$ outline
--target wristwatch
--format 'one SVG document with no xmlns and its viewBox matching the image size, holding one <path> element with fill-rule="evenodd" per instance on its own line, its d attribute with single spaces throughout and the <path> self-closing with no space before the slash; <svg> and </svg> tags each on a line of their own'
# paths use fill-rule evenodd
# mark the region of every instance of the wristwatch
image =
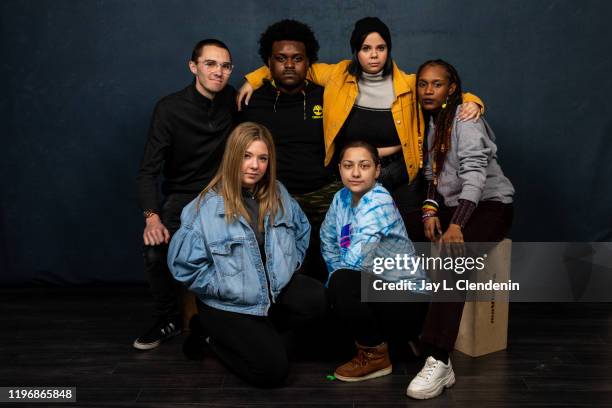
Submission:
<svg viewBox="0 0 612 408">
<path fill-rule="evenodd" d="M 157 214 L 154 210 L 150 209 L 146 209 L 148 210 L 144 210 L 143 213 L 144 218 L 147 219 L 151 217 L 152 216 Z"/>
</svg>

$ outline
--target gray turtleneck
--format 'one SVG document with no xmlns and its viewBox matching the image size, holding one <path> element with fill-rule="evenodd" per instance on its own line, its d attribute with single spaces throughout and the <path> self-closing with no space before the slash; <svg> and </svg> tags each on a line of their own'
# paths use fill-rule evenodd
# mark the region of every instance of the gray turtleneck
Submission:
<svg viewBox="0 0 612 408">
<path fill-rule="evenodd" d="M 383 70 L 376 74 L 370 74 L 363 72 L 358 82 L 359 93 L 354 104 L 360 107 L 375 109 L 381 109 L 388 110 L 390 109 L 395 98 L 392 79 L 392 75 L 383 76 Z"/>
</svg>

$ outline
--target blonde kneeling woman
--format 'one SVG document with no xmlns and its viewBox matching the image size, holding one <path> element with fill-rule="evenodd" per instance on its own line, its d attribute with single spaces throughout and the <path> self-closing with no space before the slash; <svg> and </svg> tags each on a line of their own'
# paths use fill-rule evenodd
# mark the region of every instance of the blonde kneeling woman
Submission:
<svg viewBox="0 0 612 408">
<path fill-rule="evenodd" d="M 183 283 L 197 295 L 200 321 L 208 337 L 209 346 L 229 368 L 246 381 L 261 388 L 281 385 L 288 374 L 287 352 L 280 333 L 280 328 L 290 328 L 325 313 L 325 295 L 322 285 L 314 279 L 294 273 L 302 263 L 309 240 L 310 226 L 306 217 L 296 202 L 276 179 L 275 151 L 270 132 L 263 126 L 248 121 L 235 128 L 228 139 L 221 165 L 215 177 L 196 199 L 184 208 L 181 218 L 181 226 L 171 241 L 168 257 L 169 267 L 175 278 Z"/>
</svg>

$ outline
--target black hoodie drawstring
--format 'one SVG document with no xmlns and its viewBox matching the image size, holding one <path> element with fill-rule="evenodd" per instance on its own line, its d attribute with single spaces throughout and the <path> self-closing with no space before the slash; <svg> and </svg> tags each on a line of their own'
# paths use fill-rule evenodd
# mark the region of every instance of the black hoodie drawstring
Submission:
<svg viewBox="0 0 612 408">
<path fill-rule="evenodd" d="M 303 109 L 304 121 L 306 121 L 306 94 L 304 90 L 302 90 L 303 100 Z"/>
<path fill-rule="evenodd" d="M 276 92 L 276 96 L 273 108 L 274 112 L 277 112 L 276 107 L 278 100 L 279 97 L 281 93 L 278 89 Z"/>
<path fill-rule="evenodd" d="M 306 115 L 306 93 L 304 89 L 302 89 L 301 92 L 303 96 L 303 119 L 305 122 L 307 118 Z M 276 107 L 281 91 L 277 89 L 276 94 L 275 101 L 273 106 L 273 110 L 276 114 L 277 110 Z M 274 81 L 271 81 L 272 85 L 276 88 Z M 308 81 L 306 81 L 306 86 L 308 85 Z"/>
</svg>

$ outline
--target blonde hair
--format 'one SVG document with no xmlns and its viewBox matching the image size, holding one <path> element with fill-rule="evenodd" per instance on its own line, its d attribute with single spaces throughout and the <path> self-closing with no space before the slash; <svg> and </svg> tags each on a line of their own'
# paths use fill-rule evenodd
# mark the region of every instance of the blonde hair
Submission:
<svg viewBox="0 0 612 408">
<path fill-rule="evenodd" d="M 230 134 L 226 143 L 222 160 L 219 169 L 211 181 L 199 195 L 197 209 L 200 202 L 209 191 L 213 190 L 223 197 L 226 219 L 229 224 L 241 216 L 251 223 L 251 218 L 244 204 L 242 196 L 242 166 L 246 151 L 252 142 L 259 140 L 266 144 L 268 151 L 268 166 L 264 175 L 255 187 L 255 197 L 259 203 L 258 226 L 259 231 L 264 231 L 265 214 L 270 214 L 270 219 L 272 223 L 278 210 L 284 211 L 276 186 L 276 160 L 274 143 L 271 134 L 265 126 L 252 122 L 244 122 L 236 127 Z"/>
</svg>

